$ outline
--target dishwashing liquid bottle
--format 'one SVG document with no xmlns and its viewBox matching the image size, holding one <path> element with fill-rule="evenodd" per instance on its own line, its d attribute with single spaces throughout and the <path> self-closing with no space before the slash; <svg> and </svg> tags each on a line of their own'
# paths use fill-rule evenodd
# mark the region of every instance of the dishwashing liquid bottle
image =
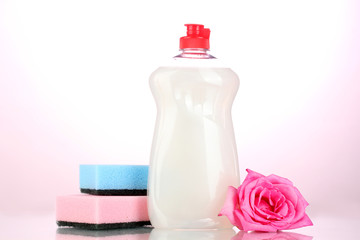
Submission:
<svg viewBox="0 0 360 240">
<path fill-rule="evenodd" d="M 148 202 L 149 216 L 152 224 L 155 228 L 178 229 L 210 229 L 231 228 L 232 226 L 225 216 L 218 216 L 226 197 L 228 186 L 238 187 L 240 183 L 237 152 L 231 115 L 231 107 L 239 86 L 238 76 L 229 68 L 221 66 L 216 58 L 209 54 L 209 40 L 210 30 L 199 24 L 186 24 L 187 30 L 187 36 L 180 38 L 180 47 L 181 53 L 175 57 L 171 64 L 160 67 L 151 74 L 150 81 L 150 86 L 157 105 L 157 117 L 151 152 L 148 189 Z"/>
</svg>

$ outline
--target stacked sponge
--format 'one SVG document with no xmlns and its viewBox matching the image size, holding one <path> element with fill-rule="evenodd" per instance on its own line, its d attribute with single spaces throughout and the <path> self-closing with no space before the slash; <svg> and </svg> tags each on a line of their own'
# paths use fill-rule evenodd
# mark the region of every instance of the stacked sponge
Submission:
<svg viewBox="0 0 360 240">
<path fill-rule="evenodd" d="M 134 227 L 150 225 L 147 207 L 147 188 L 148 166 L 140 165 L 80 165 L 80 187 L 82 194 L 62 196 L 57 197 L 56 210 L 56 218 L 58 226 L 63 227 L 63 226 L 97 230 L 104 229 L 110 229 Z"/>
</svg>

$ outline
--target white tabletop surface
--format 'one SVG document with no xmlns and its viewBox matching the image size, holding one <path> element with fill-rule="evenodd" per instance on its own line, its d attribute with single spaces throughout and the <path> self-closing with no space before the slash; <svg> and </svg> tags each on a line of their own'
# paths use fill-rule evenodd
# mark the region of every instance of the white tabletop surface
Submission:
<svg viewBox="0 0 360 240">
<path fill-rule="evenodd" d="M 55 220 L 54 214 L 44 213 L 42 214 L 31 214 L 15 216 L 8 216 L 0 215 L 0 240 L 15 240 L 26 239 L 31 240 L 54 239 L 58 240 L 65 239 L 71 240 L 80 239 L 94 239 L 119 240 L 128 239 L 145 240 L 149 239 L 154 240 L 163 240 L 167 239 L 171 240 L 184 239 L 201 240 L 205 239 L 238 240 L 263 240 L 282 239 L 303 240 L 312 239 L 319 240 L 360 239 L 360 217 L 319 217 L 313 217 L 314 226 L 289 231 L 285 231 L 277 233 L 246 233 L 235 229 L 235 231 L 230 230 L 224 231 L 208 231 L 204 232 L 194 231 L 190 232 L 143 229 L 135 229 L 131 230 L 106 232 L 102 231 L 98 232 L 94 231 L 71 231 L 58 230 Z"/>
</svg>

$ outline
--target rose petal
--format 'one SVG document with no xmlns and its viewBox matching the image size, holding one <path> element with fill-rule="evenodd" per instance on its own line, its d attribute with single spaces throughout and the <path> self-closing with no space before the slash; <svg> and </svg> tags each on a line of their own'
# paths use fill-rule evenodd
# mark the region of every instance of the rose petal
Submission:
<svg viewBox="0 0 360 240">
<path fill-rule="evenodd" d="M 246 179 L 247 178 L 249 178 L 249 180 L 252 179 L 253 181 L 253 178 L 256 179 L 263 177 L 265 177 L 265 176 L 252 170 L 248 169 L 245 170 L 248 172 Z"/>
<path fill-rule="evenodd" d="M 252 207 L 255 206 L 255 199 L 257 199 L 257 198 L 263 190 L 264 188 L 262 186 L 258 186 L 256 187 L 252 190 L 252 191 L 250 195 L 250 203 Z"/>
<path fill-rule="evenodd" d="M 273 184 L 284 184 L 293 186 L 293 184 L 289 179 L 278 176 L 274 174 L 272 174 L 268 176 L 267 175 L 266 179 Z"/>
<path fill-rule="evenodd" d="M 273 198 L 272 195 L 273 191 L 274 192 L 272 188 L 271 191 L 269 191 L 268 201 L 270 206 L 271 206 L 273 211 L 274 208 L 274 202 L 272 198 Z"/>
<path fill-rule="evenodd" d="M 283 217 L 287 216 L 289 209 L 288 204 L 282 204 L 281 207 L 278 208 L 276 212 L 278 214 L 282 217 Z"/>
<path fill-rule="evenodd" d="M 299 190 L 295 187 L 294 188 L 295 192 L 297 193 L 298 197 L 302 199 L 305 205 L 308 206 L 309 204 L 302 195 Z"/>
<path fill-rule="evenodd" d="M 304 217 L 306 208 L 309 204 L 304 198 L 301 194 L 298 189 L 294 187 L 294 191 L 295 191 L 298 197 L 298 201 L 296 206 L 295 207 L 296 214 L 293 220 L 293 222 L 297 222 L 299 220 Z"/>
<path fill-rule="evenodd" d="M 258 179 L 264 177 L 264 176 L 253 171 L 249 169 L 247 169 L 248 174 L 242 184 L 240 185 L 239 190 L 239 196 L 242 197 L 246 188 L 249 189 L 248 185 L 251 184 L 250 189 L 251 189 L 255 186 L 256 186 Z"/>
<path fill-rule="evenodd" d="M 263 200 L 263 196 L 266 201 L 267 199 L 267 203 L 268 201 L 270 205 L 269 199 L 270 201 L 270 190 L 266 188 L 265 188 L 260 192 L 257 205 L 261 204 L 259 203 Z"/>
<path fill-rule="evenodd" d="M 241 228 L 239 228 L 240 230 L 249 231 L 262 231 L 275 232 L 277 229 L 274 227 L 270 225 L 264 224 L 262 224 L 255 222 L 251 219 L 245 218 L 241 211 L 237 211 L 235 214 L 240 221 L 241 223 Z"/>
<path fill-rule="evenodd" d="M 287 200 L 291 201 L 294 206 L 298 205 L 297 204 L 298 199 L 298 195 L 295 190 L 293 186 L 284 184 L 274 184 L 274 187 L 280 191 L 284 196 Z"/>
<path fill-rule="evenodd" d="M 243 209 L 256 221 L 258 221 L 262 223 L 269 223 L 269 219 L 274 218 L 272 212 L 272 208 L 268 203 L 271 191 L 260 186 L 258 186 L 253 191 L 252 190 L 250 203 L 252 208 L 250 213 L 248 209 Z M 265 209 L 269 209 L 270 214 L 266 214 L 266 212 L 262 210 Z"/>
<path fill-rule="evenodd" d="M 282 205 L 285 201 L 286 200 L 283 194 L 276 189 L 275 188 L 272 192 L 271 197 L 272 197 L 272 201 L 275 202 L 274 207 L 274 212 L 278 212 L 278 209 L 281 208 Z"/>
<path fill-rule="evenodd" d="M 276 220 L 280 220 L 281 218 L 282 217 L 273 212 L 263 208 L 257 207 L 255 210 L 256 214 L 254 215 L 261 217 L 267 221 L 262 221 L 268 223 L 268 222 Z"/>
<path fill-rule="evenodd" d="M 264 177 L 265 176 L 249 169 L 245 169 L 248 173 L 245 179 L 238 189 L 239 198 L 239 202 L 241 202 L 241 205 L 246 205 L 245 209 L 246 208 L 247 209 L 252 206 L 250 206 L 250 195 L 252 191 L 257 185 L 257 183 L 259 179 Z"/>
<path fill-rule="evenodd" d="M 276 212 L 274 206 L 274 201 L 271 199 L 273 194 L 276 198 L 281 198 L 278 196 L 282 196 L 284 198 L 281 193 L 280 193 L 275 189 L 264 189 L 259 195 L 257 204 L 255 209 L 257 214 L 267 220 L 281 220 L 284 216 Z"/>
<path fill-rule="evenodd" d="M 254 188 L 256 188 L 257 182 L 259 180 L 255 180 L 251 182 L 250 183 L 249 181 L 247 185 L 242 184 L 239 189 L 239 202 L 242 208 L 243 207 L 250 215 L 252 211 L 253 213 L 253 209 L 251 207 L 251 201 L 250 203 L 251 198 L 250 196 Z"/>
<path fill-rule="evenodd" d="M 290 223 L 282 221 L 274 221 L 270 223 L 270 224 L 278 230 L 282 230 L 287 229 L 290 225 Z"/>
<path fill-rule="evenodd" d="M 229 186 L 228 189 L 225 202 L 223 206 L 223 207 L 218 215 L 221 216 L 225 215 L 233 225 L 237 226 L 238 224 L 238 218 L 237 220 L 233 212 L 237 209 L 239 209 L 239 204 L 238 200 L 237 189 L 231 186 Z"/>
<path fill-rule="evenodd" d="M 287 228 L 285 229 L 294 229 L 303 227 L 308 226 L 313 226 L 313 224 L 311 220 L 310 219 L 306 213 L 303 218 L 296 222 L 292 224 Z"/>
<path fill-rule="evenodd" d="M 283 219 L 281 218 L 283 217 L 276 213 L 275 213 L 272 211 L 266 209 L 262 209 L 258 207 L 256 207 L 255 212 L 256 214 L 254 215 L 258 217 L 256 219 L 262 218 L 267 221 L 263 221 L 261 222 L 266 222 L 268 223 L 272 221 L 275 221 Z"/>
<path fill-rule="evenodd" d="M 256 188 L 251 192 L 249 204 L 250 204 L 251 209 L 247 209 L 246 207 L 246 211 L 249 212 L 247 213 L 253 217 L 255 217 L 254 214 L 254 210 L 256 205 L 255 201 L 258 197 L 263 189 L 263 187 L 259 186 L 258 187 L 254 187 Z M 250 211 L 247 211 L 248 210 Z"/>
<path fill-rule="evenodd" d="M 271 215 L 267 214 L 261 210 L 257 207 L 256 207 L 254 211 L 253 217 L 254 221 L 258 222 L 262 224 L 267 224 L 271 222 L 273 220 L 268 217 Z"/>
<path fill-rule="evenodd" d="M 273 184 L 269 181 L 265 178 L 267 177 L 263 177 L 258 179 L 258 184 L 256 184 L 265 188 L 271 189 L 273 188 Z"/>
<path fill-rule="evenodd" d="M 271 207 L 268 202 L 267 202 L 263 200 L 261 200 L 257 206 L 258 208 L 262 210 L 267 210 L 268 212 L 271 208 Z"/>
<path fill-rule="evenodd" d="M 285 205 L 287 205 L 288 209 L 287 215 L 281 218 L 281 221 L 275 222 L 275 221 L 271 223 L 274 227 L 276 227 L 280 230 L 282 230 L 287 229 L 287 228 L 292 222 L 294 218 L 295 214 L 295 209 L 291 201 L 287 200 L 286 201 L 284 204 Z"/>
</svg>

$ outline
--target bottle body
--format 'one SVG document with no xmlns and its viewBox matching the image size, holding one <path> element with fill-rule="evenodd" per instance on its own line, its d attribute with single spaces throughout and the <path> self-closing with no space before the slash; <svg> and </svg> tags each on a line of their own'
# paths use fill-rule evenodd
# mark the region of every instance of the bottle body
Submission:
<svg viewBox="0 0 360 240">
<path fill-rule="evenodd" d="M 211 67 L 169 66 L 159 68 L 150 76 L 150 86 L 157 105 L 157 117 L 151 153 L 148 192 L 148 204 L 150 220 L 155 228 L 187 229 L 208 229 L 229 228 L 233 227 L 225 217 L 219 217 L 218 214 L 224 203 L 228 186 L 240 186 L 237 152 L 231 116 L 231 107 L 239 85 L 238 76 L 229 68 Z M 214 61 L 212 60 L 199 60 L 203 61 Z"/>
</svg>

